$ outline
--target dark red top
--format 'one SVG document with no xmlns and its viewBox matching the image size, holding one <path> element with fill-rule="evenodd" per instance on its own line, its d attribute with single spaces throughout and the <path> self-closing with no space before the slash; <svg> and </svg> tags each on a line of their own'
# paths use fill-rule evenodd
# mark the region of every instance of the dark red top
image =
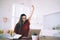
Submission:
<svg viewBox="0 0 60 40">
<path fill-rule="evenodd" d="M 22 25 L 21 29 L 19 28 L 20 24 L 18 22 L 15 27 L 14 32 L 18 34 L 22 34 L 24 36 L 28 36 L 29 28 L 30 24 L 29 20 L 26 20 L 24 24 Z"/>
</svg>

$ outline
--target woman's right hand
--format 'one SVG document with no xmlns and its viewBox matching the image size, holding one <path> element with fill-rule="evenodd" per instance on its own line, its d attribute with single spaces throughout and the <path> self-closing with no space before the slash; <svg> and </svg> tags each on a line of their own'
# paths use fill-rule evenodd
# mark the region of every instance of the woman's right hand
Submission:
<svg viewBox="0 0 60 40">
<path fill-rule="evenodd" d="M 34 5 L 32 5 L 32 11 L 34 11 Z"/>
</svg>

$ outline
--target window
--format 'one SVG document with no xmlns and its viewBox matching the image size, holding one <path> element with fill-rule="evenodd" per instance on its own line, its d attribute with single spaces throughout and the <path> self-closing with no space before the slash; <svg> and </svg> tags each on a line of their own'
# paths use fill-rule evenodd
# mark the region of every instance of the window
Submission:
<svg viewBox="0 0 60 40">
<path fill-rule="evenodd" d="M 28 18 L 30 11 L 31 13 L 31 8 L 28 7 L 23 5 L 17 4 L 13 4 L 12 11 L 12 28 L 14 31 L 14 28 L 17 22 L 19 21 L 20 15 L 24 13 L 24 14 L 28 15 L 27 18 Z"/>
</svg>

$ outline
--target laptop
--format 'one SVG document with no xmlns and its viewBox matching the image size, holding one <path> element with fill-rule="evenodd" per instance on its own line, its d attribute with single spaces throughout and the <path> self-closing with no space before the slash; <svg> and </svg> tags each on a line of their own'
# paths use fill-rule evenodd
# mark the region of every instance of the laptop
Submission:
<svg viewBox="0 0 60 40">
<path fill-rule="evenodd" d="M 30 29 L 28 37 L 29 37 L 30 39 L 34 32 L 35 33 L 38 35 L 39 35 L 41 30 L 39 29 Z"/>
</svg>

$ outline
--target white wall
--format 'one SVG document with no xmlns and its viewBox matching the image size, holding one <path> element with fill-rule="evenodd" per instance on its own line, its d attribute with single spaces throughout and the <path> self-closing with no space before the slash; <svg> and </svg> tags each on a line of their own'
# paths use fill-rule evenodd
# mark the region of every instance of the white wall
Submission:
<svg viewBox="0 0 60 40">
<path fill-rule="evenodd" d="M 60 38 L 60 32 L 59 34 L 60 30 L 55 29 L 54 31 L 53 28 L 55 28 L 59 26 L 60 28 L 59 24 L 60 26 L 60 12 L 56 12 L 58 13 L 55 13 L 47 15 L 44 16 L 44 21 L 43 25 L 44 23 L 43 28 L 43 32 L 45 33 L 41 33 L 46 36 L 46 35 L 53 36 L 57 36 L 58 37 L 59 36 Z"/>
<path fill-rule="evenodd" d="M 44 29 L 43 29 L 43 15 L 51 14 L 51 13 L 60 12 L 60 0 L 0 0 L 0 27 L 2 27 L 2 29 L 5 29 L 6 28 L 7 29 L 7 28 L 11 28 L 12 25 L 11 25 L 11 19 L 12 19 L 12 6 L 13 4 L 21 4 L 26 6 L 31 6 L 33 3 L 35 7 L 35 10 L 31 21 L 31 27 L 30 27 L 31 29 L 42 29 L 41 35 L 42 35 L 42 33 L 44 33 Z M 3 23 L 3 17 L 6 17 L 9 18 L 7 23 Z M 37 20 L 37 21 L 36 21 Z M 36 23 L 35 22 L 36 22 Z M 35 23 L 35 24 L 34 24 Z M 52 34 L 52 33 L 51 33 Z M 45 34 L 44 35 L 45 35 Z M 49 35 L 50 35 L 50 34 Z"/>
<path fill-rule="evenodd" d="M 40 13 L 42 13 L 44 15 L 53 13 L 58 12 L 60 11 L 60 0 L 40 0 Z"/>
<path fill-rule="evenodd" d="M 7 29 L 6 30 L 11 28 L 11 19 L 12 9 L 11 5 L 12 6 L 11 2 L 13 1 L 7 0 L 0 0 L 0 29 L 5 29 L 3 30 Z M 3 18 L 6 17 L 8 18 L 8 22 L 6 23 L 3 22 Z"/>
</svg>

